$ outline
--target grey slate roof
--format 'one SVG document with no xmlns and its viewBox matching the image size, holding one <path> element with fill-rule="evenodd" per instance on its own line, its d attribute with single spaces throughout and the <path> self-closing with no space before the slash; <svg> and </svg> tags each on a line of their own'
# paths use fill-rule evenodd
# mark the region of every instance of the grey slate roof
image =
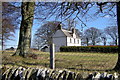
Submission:
<svg viewBox="0 0 120 80">
<path fill-rule="evenodd" d="M 65 35 L 65 36 L 69 37 L 73 37 L 73 35 L 72 31 L 66 30 L 65 29 L 61 29 L 61 30 Z M 76 31 L 75 35 L 76 33 L 76 38 L 80 38 L 80 37 Z"/>
</svg>

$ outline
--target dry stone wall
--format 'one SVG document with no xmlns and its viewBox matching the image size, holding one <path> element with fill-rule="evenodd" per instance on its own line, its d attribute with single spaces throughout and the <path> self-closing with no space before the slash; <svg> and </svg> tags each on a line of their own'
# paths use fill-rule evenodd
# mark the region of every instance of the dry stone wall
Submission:
<svg viewBox="0 0 120 80">
<path fill-rule="evenodd" d="M 107 72 L 101 73 L 97 72 L 89 73 L 90 74 L 86 73 L 76 73 L 71 71 L 65 70 L 53 70 L 45 68 L 32 68 L 16 67 L 10 67 L 12 68 L 7 68 L 2 74 L 2 80 L 120 80 L 120 75 L 118 73 L 108 74 Z"/>
</svg>

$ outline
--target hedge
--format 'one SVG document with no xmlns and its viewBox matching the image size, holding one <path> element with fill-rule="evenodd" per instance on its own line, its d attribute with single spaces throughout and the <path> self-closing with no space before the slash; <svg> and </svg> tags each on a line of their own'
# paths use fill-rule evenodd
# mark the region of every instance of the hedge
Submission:
<svg viewBox="0 0 120 80">
<path fill-rule="evenodd" d="M 118 46 L 62 46 L 64 47 L 60 47 L 60 51 L 63 52 L 96 52 L 109 53 L 117 53 L 118 51 Z"/>
</svg>

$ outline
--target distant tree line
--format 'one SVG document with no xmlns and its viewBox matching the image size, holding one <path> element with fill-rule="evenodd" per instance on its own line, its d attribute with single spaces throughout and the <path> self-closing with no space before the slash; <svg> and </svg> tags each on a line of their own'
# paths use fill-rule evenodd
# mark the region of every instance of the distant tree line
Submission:
<svg viewBox="0 0 120 80">
<path fill-rule="evenodd" d="M 109 26 L 102 30 L 94 27 L 91 27 L 82 32 L 79 32 L 81 31 L 77 29 L 77 33 L 80 35 L 82 46 L 97 45 L 118 45 L 118 27 L 116 26 Z M 45 45 L 49 45 L 48 46 L 52 43 L 52 37 L 55 32 L 59 29 L 59 25 L 61 26 L 66 24 L 62 24 L 58 21 L 50 21 L 52 22 L 47 22 L 38 28 L 34 35 L 33 42 L 32 46 L 35 48 L 39 49 Z M 71 30 L 69 29 L 73 27 L 68 26 L 70 25 L 73 25 L 73 22 L 69 22 L 68 20 L 68 25 L 67 27 L 63 27 L 64 29 Z"/>
<path fill-rule="evenodd" d="M 106 28 L 102 30 L 94 27 L 91 27 L 85 30 L 82 34 L 82 39 L 81 37 L 82 41 L 82 45 L 88 46 L 91 45 L 118 45 L 118 27 L 116 26 L 108 26 L 110 27 L 106 27 Z"/>
</svg>

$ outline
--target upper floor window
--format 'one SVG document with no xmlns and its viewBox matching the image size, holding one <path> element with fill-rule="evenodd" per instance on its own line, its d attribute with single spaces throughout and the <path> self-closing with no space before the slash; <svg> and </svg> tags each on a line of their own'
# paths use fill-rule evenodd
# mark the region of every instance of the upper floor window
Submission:
<svg viewBox="0 0 120 80">
<path fill-rule="evenodd" d="M 70 43 L 72 43 L 71 37 L 70 39 Z"/>
<path fill-rule="evenodd" d="M 78 43 L 79 45 L 79 41 L 78 39 Z"/>
<path fill-rule="evenodd" d="M 76 43 L 75 40 L 74 38 L 74 43 Z"/>
</svg>

